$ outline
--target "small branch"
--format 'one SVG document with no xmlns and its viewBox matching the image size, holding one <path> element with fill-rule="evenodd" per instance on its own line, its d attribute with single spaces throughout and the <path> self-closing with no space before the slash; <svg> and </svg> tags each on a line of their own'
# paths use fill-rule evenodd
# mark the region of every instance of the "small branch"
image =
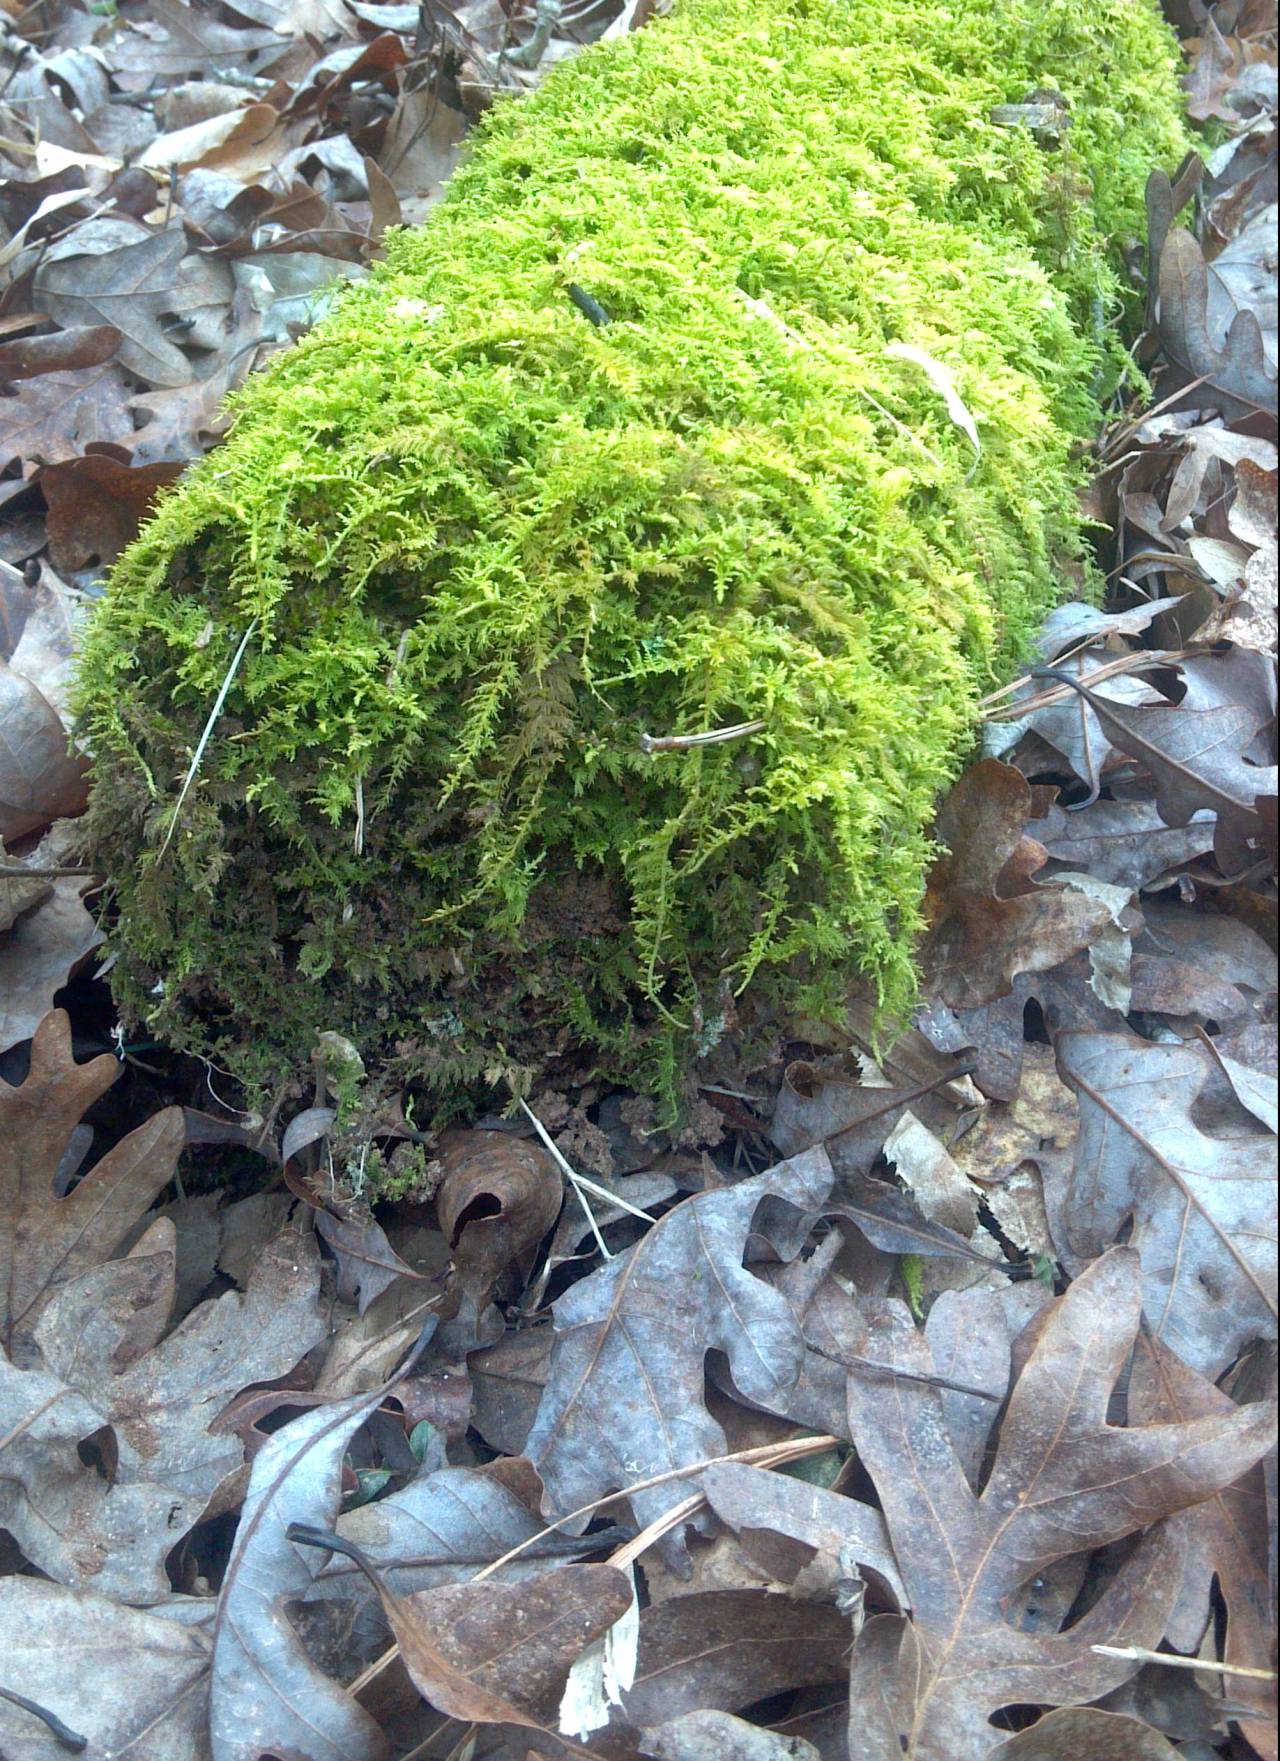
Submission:
<svg viewBox="0 0 1280 1761">
<path fill-rule="evenodd" d="M 52 879 L 66 877 L 95 875 L 98 871 L 92 867 L 84 866 L 29 867 L 0 864 L 0 879 L 45 878 Z"/>
<path fill-rule="evenodd" d="M 648 754 L 666 751 L 680 751 L 730 742 L 763 731 L 766 726 L 765 720 L 754 720 L 732 726 L 691 735 L 652 736 L 644 732 L 640 736 L 641 750 Z"/>
<path fill-rule="evenodd" d="M 1160 1652 L 1136 1646 L 1121 1647 L 1102 1645 L 1091 1645 L 1091 1651 L 1098 1654 L 1128 1661 L 1191 1670 L 1204 1670 L 1261 1681 L 1277 1682 L 1276 1671 Z"/>
<path fill-rule="evenodd" d="M 199 770 L 207 745 L 222 711 L 227 696 L 251 638 L 257 628 L 259 619 L 254 617 L 245 631 L 224 677 L 204 728 L 172 813 L 164 839 L 157 856 L 157 861 L 163 858 L 176 830 L 182 807 Z"/>
</svg>

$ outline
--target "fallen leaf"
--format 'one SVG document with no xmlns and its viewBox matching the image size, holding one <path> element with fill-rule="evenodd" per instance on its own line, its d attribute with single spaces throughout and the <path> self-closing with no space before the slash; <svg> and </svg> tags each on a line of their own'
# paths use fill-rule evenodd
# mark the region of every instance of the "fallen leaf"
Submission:
<svg viewBox="0 0 1280 1761">
<path fill-rule="evenodd" d="M 1277 768 L 1248 765 L 1242 755 L 1260 730 L 1256 711 L 1247 704 L 1232 704 L 1196 711 L 1184 704 L 1122 705 L 1108 702 L 1067 674 L 1057 675 L 1088 703 L 1114 746 L 1142 762 L 1155 782 L 1158 811 L 1170 826 L 1186 825 L 1199 810 L 1209 807 L 1217 816 L 1216 849 L 1227 872 L 1250 861 L 1248 851 L 1264 834 L 1258 798 L 1277 793 Z"/>
<path fill-rule="evenodd" d="M 204 1516 L 218 1514 L 241 1489 L 234 1483 L 245 1461 L 239 1437 L 209 1432 L 209 1425 L 227 1403 L 251 1383 L 269 1383 L 284 1377 L 328 1331 L 319 1303 L 320 1260 L 312 1237 L 293 1228 L 281 1231 L 255 1266 L 244 1295 L 232 1291 L 203 1303 L 166 1337 L 177 1282 L 173 1224 L 166 1219 L 155 1223 L 126 1259 L 109 1262 L 60 1287 L 47 1305 L 34 1335 L 45 1367 L 94 1403 L 118 1435 L 120 1484 L 143 1479 L 159 1482 L 203 1507 Z M 143 1326 L 144 1298 L 153 1304 L 154 1325 Z"/>
<path fill-rule="evenodd" d="M 1131 1219 L 1134 1245 L 1141 1255 L 1145 1315 L 1154 1334 L 1200 1372 L 1215 1376 L 1253 1337 L 1275 1337 L 1276 1273 L 1274 1138 L 1257 1126 L 1211 1135 L 1196 1124 L 1192 1112 L 1214 1069 L 1210 1054 L 1199 1044 L 1154 1044 L 1130 1035 L 1066 1033 L 1056 1040 L 1060 1073 L 1080 1098 L 1081 1124 L 1072 1173 L 1060 1182 L 1051 1175 L 1045 1185 L 1055 1239 L 1076 1265 L 1103 1251 Z"/>
<path fill-rule="evenodd" d="M 2 443 L 0 447 L 0 469 L 14 462 L 51 464 L 81 455 L 87 445 L 96 442 L 127 444 L 134 431 L 128 408 L 131 387 L 114 358 L 93 369 L 82 371 L 51 371 L 22 384 L 14 396 L 0 398 Z"/>
<path fill-rule="evenodd" d="M 1159 1732 L 1135 1719 L 1090 1707 L 1062 1707 L 1047 1714 L 1029 1728 L 991 1750 L 986 1761 L 1079 1761 L 1086 1755 L 1093 1761 L 1177 1761 L 1179 1751 Z"/>
<path fill-rule="evenodd" d="M 123 21 L 123 31 L 112 47 L 113 75 L 133 77 L 125 89 L 141 89 L 152 84 L 157 77 L 179 77 L 235 68 L 243 72 L 267 66 L 285 48 L 285 40 L 273 29 L 238 30 L 222 23 L 215 18 L 177 0 L 148 0 L 145 17 L 138 21 Z"/>
<path fill-rule="evenodd" d="M 855 1445 L 880 1497 L 913 1611 L 910 1624 L 892 1615 L 870 1619 L 855 1642 L 850 1669 L 850 1761 L 946 1761 L 987 1755 L 996 1742 L 990 1716 L 1005 1704 L 1077 1703 L 1098 1697 L 1133 1671 L 1133 1664 L 1093 1653 L 1092 1644 L 1158 1644 L 1176 1593 L 1185 1543 L 1181 1529 L 1159 1522 L 1229 1485 L 1268 1449 L 1275 1413 L 1255 1406 L 1181 1424 L 1121 1428 L 1107 1424 L 1108 1402 L 1139 1325 L 1141 1300 L 1138 1255 L 1120 1247 L 1097 1262 L 1046 1312 L 1004 1412 L 994 1465 L 980 1497 L 971 1491 L 945 1437 L 938 1392 L 900 1379 L 887 1402 L 882 1381 L 853 1366 L 847 1382 Z M 1023 1632 L 1007 1622 L 1024 1584 L 1055 1562 L 1142 1531 L 1144 1536 L 1089 1611 L 1063 1633 Z M 886 1304 L 867 1334 L 867 1354 L 912 1370 L 934 1371 L 931 1353 L 901 1304 Z"/>
<path fill-rule="evenodd" d="M 1152 801 L 1097 800 L 1081 811 L 1069 811 L 1055 805 L 1035 828 L 1051 862 L 1088 872 L 1100 880 L 1138 891 L 1213 850 L 1216 819 L 1210 809 L 1197 810 L 1185 826 L 1169 827 Z"/>
<path fill-rule="evenodd" d="M 743 1551 L 780 1583 L 792 1585 L 802 1569 L 811 1581 L 817 1567 L 833 1584 L 838 1574 L 849 1575 L 850 1562 L 863 1572 L 872 1571 L 901 1608 L 907 1600 L 882 1515 L 870 1504 L 806 1483 L 798 1478 L 768 1471 L 743 1462 L 722 1462 L 706 1470 L 703 1483 L 708 1502 L 718 1517 L 737 1533 Z"/>
<path fill-rule="evenodd" d="M 1064 758 L 1072 773 L 1088 787 L 1090 804 L 1094 803 L 1108 773 L 1122 755 L 1087 699 L 1068 695 L 1062 701 L 1048 702 L 1028 712 L 1002 732 L 1019 740 L 1028 731 L 1036 734 Z M 1119 704 L 1162 703 L 1160 693 L 1139 675 L 1121 673 L 1100 681 L 1091 689 L 1106 702 Z M 1099 655 L 1093 650 L 1086 650 L 1052 668 L 1052 676 L 1087 682 L 1097 673 Z M 1044 693 L 1044 683 L 1034 678 L 1023 691 L 1025 699 L 1033 699 Z"/>
<path fill-rule="evenodd" d="M 43 309 L 62 326 L 108 324 L 122 331 L 117 357 L 122 366 L 154 386 L 183 385 L 192 375 L 187 357 L 162 331 L 160 318 L 184 310 L 177 271 L 188 251 L 181 227 L 143 236 L 109 250 L 76 252 L 77 234 L 70 235 L 44 262 L 35 277 L 35 296 Z"/>
<path fill-rule="evenodd" d="M 62 1009 L 45 1016 L 32 1039 L 28 1077 L 16 1087 L 0 1081 L 0 1326 L 3 1343 L 18 1363 L 26 1361 L 31 1335 L 54 1290 L 107 1259 L 173 1176 L 184 1135 L 181 1107 L 167 1107 L 119 1140 L 64 1197 L 55 1195 L 54 1178 L 70 1138 L 85 1110 L 113 1084 L 122 1066 L 106 1053 L 82 1065 L 73 1060 L 69 1017 Z"/>
<path fill-rule="evenodd" d="M 102 450 L 82 457 L 43 467 L 37 479 L 48 506 L 47 530 L 51 560 L 62 575 L 75 575 L 92 564 L 101 569 L 116 558 L 137 533 L 161 489 L 175 481 L 182 467 L 173 462 L 137 466 Z"/>
<path fill-rule="evenodd" d="M 88 761 L 72 749 L 62 719 L 35 684 L 7 663 L 0 660 L 0 841 L 11 843 L 61 817 L 80 815 L 88 800 Z"/>
<path fill-rule="evenodd" d="M 771 1140 L 784 1155 L 793 1156 L 820 1143 L 827 1149 L 834 1170 L 846 1179 L 866 1176 L 882 1151 L 885 1140 L 913 1101 L 919 1100 L 926 1087 L 880 1087 L 854 1082 L 843 1076 L 828 1075 L 799 1060 L 787 1066 L 777 1097 L 769 1130 Z M 918 1251 L 914 1248 L 890 1251 Z"/>
<path fill-rule="evenodd" d="M 925 1219 L 954 1232 L 968 1243 L 976 1226 L 979 1194 L 939 1139 L 912 1113 L 906 1113 L 885 1142 L 884 1153 L 905 1189 L 912 1195 Z"/>
<path fill-rule="evenodd" d="M 0 932 L 0 1052 L 32 1036 L 51 1007 L 55 994 L 66 984 L 73 971 L 104 939 L 104 933 L 83 902 L 86 877 L 63 876 L 37 884 L 44 890 L 39 902 L 24 910 Z M 33 868 L 47 860 L 56 866 L 64 849 L 55 829 L 30 853 Z M 22 882 L 0 881 L 0 924 L 9 890 Z"/>
<path fill-rule="evenodd" d="M 935 992 L 956 1009 L 978 1007 L 1008 993 L 1018 974 L 1052 969 L 1091 942 L 1112 920 L 1108 907 L 1077 892 L 1036 886 L 1030 877 L 1045 862 L 1044 848 L 1023 838 L 1032 805 L 1031 786 L 1015 768 L 990 758 L 970 768 L 950 792 L 938 816 L 937 834 L 948 850 L 931 875 L 928 906 L 932 923 L 920 958 Z"/>
<path fill-rule="evenodd" d="M 1012 1381 L 1015 1342 L 1026 1326 L 1053 1298 L 1041 1284 L 1027 1282 L 999 1289 L 942 1290 L 930 1307 L 924 1333 L 937 1372 L 957 1384 L 983 1390 L 990 1398 L 985 1399 L 954 1389 L 940 1390 L 941 1409 L 953 1451 L 974 1494 L 980 1492 L 986 1455 L 994 1427 Z"/>
<path fill-rule="evenodd" d="M 48 335 L 16 339 L 0 344 L 0 377 L 16 381 L 54 372 L 69 372 L 102 365 L 114 356 L 122 334 L 112 325 L 70 327 Z"/>
<path fill-rule="evenodd" d="M 737 1711 L 785 1691 L 839 1683 L 846 1672 L 850 1629 L 847 1617 L 828 1604 L 798 1601 L 762 1590 L 743 1589 L 677 1596 L 642 1611 L 636 1679 L 624 1701 L 623 1716 L 629 1726 L 646 1728 L 693 1710 Z"/>
<path fill-rule="evenodd" d="M 291 1522 L 323 1527 L 331 1524 L 338 1508 L 342 1462 L 350 1438 L 383 1398 L 383 1388 L 373 1393 L 318 1407 L 276 1431 L 256 1458 L 219 1597 L 213 1632 L 210 1727 L 213 1761 L 259 1761 L 264 1752 L 305 1756 L 307 1761 L 381 1761 L 390 1748 L 378 1725 L 351 1695 L 312 1664 L 287 1616 L 286 1602 L 304 1598 L 324 1562 L 319 1555 L 290 1541 L 285 1533 Z"/>
<path fill-rule="evenodd" d="M 495 1581 L 449 1585 L 405 1596 L 391 1595 L 375 1572 L 370 1571 L 408 1674 L 425 1699 L 452 1718 L 480 1723 L 510 1724 L 547 1733 L 557 1731 L 559 1706 L 571 1665 L 588 1645 L 608 1631 L 632 1604 L 630 1577 L 607 1565 L 572 1564 L 516 1584 Z M 586 1756 L 589 1752 L 565 1737 L 569 1752 Z"/>
<path fill-rule="evenodd" d="M 1210 1654 L 1227 1664 L 1254 1670 L 1274 1667 L 1275 1611 L 1266 1568 L 1270 1552 L 1262 1470 L 1259 1466 L 1197 1507 L 1188 1531 L 1188 1552 L 1181 1593 L 1170 1618 L 1168 1637 L 1178 1651 L 1198 1655 L 1212 1616 L 1211 1593 L 1215 1581 L 1226 1612 L 1225 1639 L 1221 1645 L 1211 1643 Z M 1230 1398 L 1144 1331 L 1136 1342 L 1128 1399 L 1130 1422 L 1142 1424 L 1175 1424 L 1230 1414 L 1234 1409 Z M 1226 1678 L 1226 1690 L 1235 1706 L 1252 1710 L 1252 1717 L 1236 1717 L 1247 1740 L 1263 1755 L 1274 1757 L 1277 1749 L 1275 1693 L 1266 1683 L 1237 1676 Z"/>
<path fill-rule="evenodd" d="M 338 1300 L 355 1303 L 362 1316 L 370 1304 L 398 1278 L 420 1279 L 422 1275 L 406 1264 L 392 1248 L 381 1226 L 368 1210 L 340 1216 L 320 1208 L 316 1212 L 316 1229 L 334 1252 L 339 1266 Z"/>
<path fill-rule="evenodd" d="M 819 1750 L 803 1738 L 782 1735 L 718 1710 L 694 1710 L 641 1733 L 641 1752 L 663 1761 L 819 1761 Z"/>
<path fill-rule="evenodd" d="M 554 1306 L 555 1333 L 549 1376 L 525 1450 L 547 1489 L 543 1510 L 557 1517 L 632 1483 L 724 1453 L 724 1432 L 705 1409 L 704 1358 L 712 1348 L 726 1353 L 736 1384 L 748 1400 L 777 1409 L 801 1373 L 805 1344 L 784 1299 L 742 1265 L 747 1235 L 761 1201 L 772 1196 L 803 1213 L 818 1210 L 831 1185 L 832 1168 L 820 1146 L 732 1187 L 693 1196 L 655 1222 L 637 1244 L 573 1286 Z M 631 1503 L 639 1522 L 647 1524 L 698 1487 L 693 1476 L 634 1494 Z M 684 1543 L 671 1536 L 666 1551 L 679 1560 Z"/>
<path fill-rule="evenodd" d="M 129 1755 L 131 1761 L 203 1761 L 207 1753 L 206 1731 L 209 1642 L 200 1625 L 125 1606 L 102 1595 L 52 1584 L 29 1576 L 9 1575 L 0 1580 L 0 1624 L 4 1632 L 4 1687 L 46 1706 L 70 1729 L 87 1739 L 89 1756 Z M 0 1747 L 15 1761 L 54 1761 L 67 1753 L 24 1711 L 0 1695 Z"/>
<path fill-rule="evenodd" d="M 533 1252 L 555 1223 L 563 1201 L 563 1179 L 551 1156 L 542 1148 L 504 1132 L 477 1130 L 445 1133 L 438 1153 L 444 1172 L 435 1200 L 439 1225 L 452 1250 L 455 1283 L 479 1311 L 489 1299 L 496 1282 L 509 1265 L 517 1265 L 528 1271 Z"/>
<path fill-rule="evenodd" d="M 1228 421 L 1247 415 L 1253 410 L 1276 411 L 1277 385 L 1275 364 L 1268 361 L 1262 329 L 1252 311 L 1238 309 L 1224 336 L 1211 333 L 1209 272 L 1201 248 L 1189 231 L 1172 230 L 1159 257 L 1159 334 L 1164 351 L 1173 367 L 1177 385 L 1188 387 L 1183 397 L 1169 407 L 1214 405 Z"/>
<path fill-rule="evenodd" d="M 107 1431 L 104 1413 L 63 1382 L 38 1368 L 19 1370 L 0 1352 L 0 1524 L 9 1531 L 29 1562 L 56 1582 L 91 1589 L 126 1602 L 160 1602 L 170 1593 L 165 1558 L 200 1515 L 201 1501 L 185 1499 L 169 1487 L 141 1477 L 126 1484 L 99 1470 L 80 1451 Z"/>
</svg>

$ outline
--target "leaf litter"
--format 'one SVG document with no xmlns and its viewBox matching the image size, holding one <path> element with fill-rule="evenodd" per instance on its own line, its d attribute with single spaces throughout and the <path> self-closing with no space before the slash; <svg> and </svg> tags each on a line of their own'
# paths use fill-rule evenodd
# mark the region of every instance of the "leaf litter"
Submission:
<svg viewBox="0 0 1280 1761">
<path fill-rule="evenodd" d="M 985 703 L 984 752 L 942 806 L 918 1019 L 887 1046 L 856 996 L 847 1039 L 787 1022 L 749 1066 L 715 1064 L 682 1140 L 600 1085 L 532 1098 L 531 1113 L 424 1143 L 393 1095 L 362 1121 L 353 1164 L 322 1085 L 248 1118 L 217 1071 L 114 1036 L 92 976 L 94 881 L 76 857 L 86 766 L 68 742 L 64 699 L 80 613 L 163 484 L 220 439 L 225 395 L 320 315 L 336 278 L 363 275 L 387 226 L 422 219 L 494 94 L 524 90 L 587 39 L 644 25 L 647 6 L 531 6 L 155 0 L 151 6 L 4 8 L 0 149 L 0 382 L 6 447 L 0 484 L 0 1264 L 3 1268 L 0 1749 L 40 1759 L 76 1744 L 151 1761 L 558 1755 L 1052 1761 L 1071 1756 L 1276 1756 L 1274 1634 L 1276 601 L 1275 12 L 1268 0 L 1186 0 L 1189 110 L 1216 129 L 1204 163 L 1148 185 L 1148 406 L 1116 407 L 1087 497 L 1111 590 L 1104 608 L 1072 601 L 1046 621 L 1036 668 Z M 982 439 L 943 362 L 912 354 L 952 418 L 979 452 Z M 401 1196 L 371 1211 L 358 1176 L 373 1156 Z"/>
</svg>

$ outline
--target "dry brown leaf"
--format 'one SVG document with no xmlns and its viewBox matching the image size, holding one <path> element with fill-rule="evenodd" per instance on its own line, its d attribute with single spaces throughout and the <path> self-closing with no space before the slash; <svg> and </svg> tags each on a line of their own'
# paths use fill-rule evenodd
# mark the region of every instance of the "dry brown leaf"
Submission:
<svg viewBox="0 0 1280 1761">
<path fill-rule="evenodd" d="M 176 480 L 182 466 L 175 462 L 134 465 L 128 459 L 102 449 L 88 455 L 44 467 L 37 477 L 48 507 L 47 532 L 53 565 L 64 575 L 74 575 L 92 564 L 104 569 L 136 535 L 161 489 Z"/>
<path fill-rule="evenodd" d="M 438 1152 L 444 1173 L 435 1199 L 439 1225 L 452 1250 L 455 1286 L 480 1310 L 488 1300 L 497 1281 L 509 1265 L 528 1270 L 533 1252 L 554 1224 L 563 1202 L 563 1180 L 551 1156 L 538 1146 L 500 1131 L 475 1130 L 445 1133 Z"/>
<path fill-rule="evenodd" d="M 17 381 L 53 372 L 69 372 L 102 365 L 114 356 L 121 338 L 121 332 L 111 325 L 71 327 L 49 335 L 20 338 L 0 344 L 0 378 Z"/>
<path fill-rule="evenodd" d="M 0 469 L 17 460 L 25 467 L 32 462 L 50 464 L 81 455 L 87 445 L 96 442 L 127 443 L 134 432 L 128 408 L 131 387 L 114 358 L 90 370 L 51 371 L 21 384 L 15 396 L 0 398 L 2 444 L 0 448 Z"/>
<path fill-rule="evenodd" d="M 1198 1655 L 1211 1615 L 1211 1590 L 1215 1580 L 1226 1611 L 1225 1640 L 1210 1653 L 1228 1664 L 1262 1670 L 1274 1668 L 1276 1636 L 1275 1610 L 1266 1566 L 1271 1553 L 1262 1467 L 1257 1467 L 1198 1507 L 1188 1530 L 1188 1552 L 1181 1594 L 1170 1619 L 1168 1637 L 1178 1651 Z M 1137 1340 L 1129 1394 L 1130 1422 L 1171 1424 L 1229 1414 L 1234 1409 L 1230 1398 L 1144 1331 Z M 1253 1714 L 1236 1720 L 1259 1754 L 1273 1761 L 1277 1752 L 1275 1692 L 1269 1684 L 1246 1677 L 1226 1677 L 1225 1691 L 1234 1705 Z"/>
<path fill-rule="evenodd" d="M 1007 994 L 1018 974 L 1052 969 L 1092 942 L 1113 921 L 1107 906 L 1080 893 L 1036 886 L 1031 877 L 1048 858 L 1044 848 L 1023 834 L 1032 810 L 1032 787 L 1015 768 L 990 758 L 970 768 L 951 791 L 938 815 L 937 832 L 950 851 L 937 865 L 930 880 L 927 905 L 932 923 L 922 954 L 923 967 L 940 999 L 955 1008 L 977 1008 Z"/>
<path fill-rule="evenodd" d="M 633 1596 L 629 1576 L 607 1565 L 574 1564 L 516 1584 L 496 1581 L 450 1585 L 405 1596 L 390 1595 L 376 1572 L 369 1571 L 411 1680 L 432 1706 L 454 1718 L 479 1723 L 511 1724 L 544 1732 L 554 1732 L 569 1670 L 587 1646 L 606 1632 L 628 1611 Z M 568 1752 L 585 1755 L 590 1752 L 562 1737 Z"/>
<path fill-rule="evenodd" d="M 1267 1451 L 1274 1431 L 1274 1408 L 1249 1407 L 1181 1424 L 1120 1428 L 1107 1424 L 1108 1402 L 1141 1320 L 1140 1266 L 1134 1250 L 1120 1247 L 1097 1262 L 1044 1315 L 1004 1413 L 994 1465 L 980 1498 L 971 1491 L 946 1439 L 937 1392 L 899 1379 L 889 1400 L 882 1379 L 852 1366 L 847 1390 L 854 1441 L 879 1493 L 913 1611 L 911 1623 L 883 1615 L 869 1621 L 855 1643 L 851 1670 L 850 1761 L 950 1761 L 986 1757 L 997 1741 L 990 1715 L 1006 1704 L 1075 1704 L 1096 1698 L 1131 1674 L 1134 1664 L 1093 1653 L 1094 1643 L 1154 1645 L 1161 1639 L 1178 1587 L 1185 1544 L 1183 1528 L 1159 1522 L 1229 1486 Z M 1088 1613 L 1061 1634 L 1020 1630 L 1009 1622 L 1025 1585 L 1057 1562 L 1140 1532 L 1143 1538 Z M 934 1371 L 931 1353 L 901 1304 L 888 1304 L 866 1335 L 866 1354 L 914 1370 Z"/>
<path fill-rule="evenodd" d="M 35 683 L 5 662 L 0 660 L 0 841 L 11 843 L 59 818 L 81 814 L 88 803 L 87 759 L 71 750 L 62 720 Z"/>
<path fill-rule="evenodd" d="M 122 1066 L 106 1054 L 80 1065 L 73 1058 L 69 1017 L 58 1009 L 42 1020 L 32 1041 L 29 1074 L 16 1088 L 0 1080 L 0 1340 L 19 1363 L 28 1359 L 31 1335 L 53 1291 L 108 1258 L 171 1179 L 185 1138 L 181 1107 L 165 1108 L 117 1142 L 66 1196 L 56 1196 L 53 1180 L 73 1132 L 87 1108 L 111 1087 Z"/>
</svg>

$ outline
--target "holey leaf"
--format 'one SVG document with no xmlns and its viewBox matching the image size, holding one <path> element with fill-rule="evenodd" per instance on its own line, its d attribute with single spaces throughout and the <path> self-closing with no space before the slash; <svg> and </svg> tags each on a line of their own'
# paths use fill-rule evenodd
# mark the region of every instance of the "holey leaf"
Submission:
<svg viewBox="0 0 1280 1761">
<path fill-rule="evenodd" d="M 1068 1033 L 1057 1036 L 1059 1073 L 1079 1097 L 1081 1123 L 1071 1175 L 1063 1180 L 1051 1169 L 1045 1190 L 1058 1249 L 1078 1264 L 1105 1249 L 1131 1219 L 1133 1244 L 1140 1254 L 1145 1316 L 1154 1334 L 1201 1373 L 1213 1378 L 1256 1336 L 1276 1336 L 1276 1185 L 1274 1136 L 1241 1111 L 1202 1123 L 1196 1114 L 1212 1096 L 1216 1065 L 1208 1049 L 1198 1044 L 1155 1044 L 1127 1034 Z"/>
<path fill-rule="evenodd" d="M 879 1494 L 913 1613 L 910 1621 L 884 1614 L 867 1622 L 854 1647 L 851 1666 L 849 1761 L 983 1761 L 1001 1740 L 991 1715 L 1008 1704 L 1086 1704 L 1133 1674 L 1135 1663 L 1094 1653 L 1094 1644 L 1155 1646 L 1162 1636 L 1181 1581 L 1186 1535 L 1181 1525 L 1161 1522 L 1231 1485 L 1266 1453 L 1275 1434 L 1275 1406 L 1255 1405 L 1187 1421 L 1120 1428 L 1107 1422 L 1108 1402 L 1134 1341 L 1142 1313 L 1138 1254 L 1126 1246 L 1100 1258 L 1037 1322 L 1030 1354 L 1009 1398 L 990 1475 L 980 1497 L 972 1491 L 950 1442 L 937 1389 L 901 1379 L 888 1391 L 883 1378 L 854 1367 L 848 1381 L 849 1422 L 859 1455 Z M 1142 1535 L 1086 1615 L 1061 1632 L 1026 1630 L 1017 1624 L 1021 1596 L 1049 1566 L 1133 1535 Z M 901 1303 L 889 1302 L 868 1329 L 864 1355 L 920 1373 L 935 1369 L 928 1346 Z"/>
<path fill-rule="evenodd" d="M 704 1360 L 711 1349 L 726 1353 L 735 1385 L 745 1398 L 773 1411 L 783 1411 L 804 1363 L 804 1339 L 783 1297 L 742 1265 L 747 1237 L 761 1200 L 774 1196 L 805 1212 L 819 1208 L 833 1181 L 826 1149 L 818 1146 L 730 1188 L 696 1195 L 663 1216 L 634 1247 L 576 1285 L 555 1304 L 555 1336 L 549 1376 L 525 1450 L 546 1486 L 545 1513 L 560 1517 L 604 1495 L 726 1452 L 725 1434 L 704 1405 Z M 647 1524 L 698 1487 L 692 1475 L 635 1494 L 630 1502 L 638 1521 Z M 670 1541 L 669 1556 L 678 1568 L 685 1560 L 683 1540 Z"/>
</svg>

